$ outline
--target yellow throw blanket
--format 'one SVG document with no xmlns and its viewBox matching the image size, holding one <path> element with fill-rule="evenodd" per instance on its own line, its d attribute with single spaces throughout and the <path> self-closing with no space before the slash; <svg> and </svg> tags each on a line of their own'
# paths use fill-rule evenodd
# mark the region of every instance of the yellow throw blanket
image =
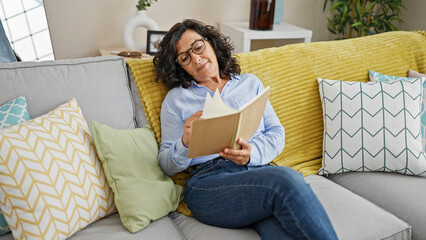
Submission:
<svg viewBox="0 0 426 240">
<path fill-rule="evenodd" d="M 426 35 L 425 31 L 409 32 L 396 31 L 365 37 L 343 40 L 285 45 L 277 48 L 271 48 L 237 55 L 243 72 L 254 73 L 267 86 L 271 87 L 270 101 L 286 131 L 286 145 L 284 151 L 274 160 L 278 165 L 291 167 L 305 175 L 316 174 L 321 166 L 322 155 L 323 125 L 322 109 L 318 90 L 317 77 L 336 80 L 357 81 L 368 81 L 368 70 L 374 70 L 387 75 L 407 76 L 407 71 L 411 69 L 420 72 L 426 72 Z M 132 60 L 126 60 L 134 77 L 140 93 L 147 120 L 156 134 L 158 144 L 161 140 L 160 117 L 161 103 L 167 93 L 165 86 L 160 82 L 155 82 L 156 74 L 151 60 Z M 185 173 L 180 173 L 173 177 L 176 183 L 183 185 L 189 176 Z M 188 215 L 189 211 L 183 203 L 177 210 Z"/>
</svg>

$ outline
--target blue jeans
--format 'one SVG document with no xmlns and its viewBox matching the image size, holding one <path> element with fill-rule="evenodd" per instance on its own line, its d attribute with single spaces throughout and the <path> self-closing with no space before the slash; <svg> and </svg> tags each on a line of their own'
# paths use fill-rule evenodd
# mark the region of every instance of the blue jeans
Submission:
<svg viewBox="0 0 426 240">
<path fill-rule="evenodd" d="M 221 157 L 198 165 L 191 172 L 191 177 L 186 183 L 184 199 L 196 218 L 200 221 L 210 225 L 228 228 L 241 228 L 251 226 L 255 229 L 263 239 L 337 239 L 334 229 L 323 207 L 301 174 L 291 168 L 266 165 L 253 167 L 238 165 Z"/>
</svg>

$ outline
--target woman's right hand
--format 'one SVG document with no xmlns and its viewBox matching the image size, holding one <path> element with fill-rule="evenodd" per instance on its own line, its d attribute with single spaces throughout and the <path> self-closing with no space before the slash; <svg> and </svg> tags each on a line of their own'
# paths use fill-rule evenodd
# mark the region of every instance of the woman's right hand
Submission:
<svg viewBox="0 0 426 240">
<path fill-rule="evenodd" d="M 187 118 L 185 122 L 183 131 L 184 133 L 182 137 L 182 142 L 187 149 L 189 146 L 190 141 L 191 137 L 191 131 L 192 123 L 194 120 L 198 120 L 201 119 L 201 114 L 202 116 L 203 111 L 197 111 L 196 113 Z"/>
</svg>

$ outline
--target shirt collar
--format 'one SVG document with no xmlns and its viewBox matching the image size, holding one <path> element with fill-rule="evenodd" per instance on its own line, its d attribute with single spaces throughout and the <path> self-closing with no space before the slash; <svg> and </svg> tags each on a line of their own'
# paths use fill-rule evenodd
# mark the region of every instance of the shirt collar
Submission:
<svg viewBox="0 0 426 240">
<path fill-rule="evenodd" d="M 203 87 L 201 86 L 194 80 L 192 80 L 191 83 L 191 88 L 196 87 L 194 88 L 198 88 Z"/>
<path fill-rule="evenodd" d="M 232 79 L 239 80 L 240 80 L 240 75 L 232 75 L 231 77 L 231 81 Z"/>
<path fill-rule="evenodd" d="M 199 88 L 203 86 L 201 86 L 194 80 L 192 80 L 191 83 L 191 87 L 197 87 Z M 240 75 L 232 75 L 231 77 L 231 81 L 235 79 L 236 80 L 240 80 Z"/>
</svg>

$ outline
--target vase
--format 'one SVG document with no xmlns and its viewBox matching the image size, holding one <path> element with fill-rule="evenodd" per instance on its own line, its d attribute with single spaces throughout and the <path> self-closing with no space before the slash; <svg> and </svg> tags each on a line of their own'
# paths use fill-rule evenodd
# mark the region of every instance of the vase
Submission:
<svg viewBox="0 0 426 240">
<path fill-rule="evenodd" d="M 131 51 L 144 52 L 146 51 L 146 42 L 139 43 L 134 40 L 133 35 L 134 30 L 139 27 L 144 27 L 148 30 L 160 30 L 160 29 L 157 23 L 152 19 L 146 15 L 146 11 L 144 10 L 138 10 L 135 16 L 131 18 L 126 22 L 124 27 L 123 30 L 123 38 L 124 44 L 127 49 Z"/>
<path fill-rule="evenodd" d="M 255 30 L 272 30 L 273 28 L 274 18 L 275 0 L 251 0 L 250 11 L 250 21 L 249 28 Z"/>
<path fill-rule="evenodd" d="M 275 4 L 274 19 L 274 24 L 280 24 L 283 18 L 283 12 L 284 4 L 284 0 L 275 0 Z"/>
</svg>

